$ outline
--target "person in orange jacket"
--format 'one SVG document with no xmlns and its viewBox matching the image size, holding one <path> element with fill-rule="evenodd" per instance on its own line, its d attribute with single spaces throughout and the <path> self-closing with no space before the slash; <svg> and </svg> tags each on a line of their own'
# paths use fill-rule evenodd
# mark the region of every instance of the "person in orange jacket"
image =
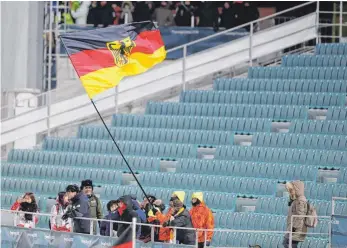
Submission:
<svg viewBox="0 0 347 248">
<path fill-rule="evenodd" d="M 155 207 L 150 214 L 153 216 L 148 218 L 153 218 L 159 221 L 160 225 L 162 225 L 170 220 L 174 212 L 173 203 L 173 201 L 177 199 L 181 201 L 182 203 L 184 202 L 185 192 L 181 191 L 174 191 L 172 195 L 169 203 L 170 207 L 166 213 L 162 213 L 159 208 Z M 166 227 L 161 227 L 159 231 L 159 241 L 166 243 L 169 243 L 171 240 L 171 229 Z M 159 206 L 163 203 L 162 202 L 161 200 L 157 200 L 152 204 L 155 206 Z"/>
<path fill-rule="evenodd" d="M 201 192 L 196 192 L 192 194 L 192 209 L 191 207 L 190 213 L 192 220 L 193 226 L 194 228 L 205 229 L 214 229 L 214 217 L 212 212 L 205 204 L 203 200 L 203 193 Z M 203 248 L 205 244 L 205 241 L 206 241 L 206 246 L 209 246 L 211 242 L 213 235 L 213 231 L 209 231 L 205 233 L 204 231 L 200 231 L 199 233 L 198 231 L 198 246 L 199 248 Z M 205 240 L 205 236 L 206 236 L 206 240 Z"/>
</svg>

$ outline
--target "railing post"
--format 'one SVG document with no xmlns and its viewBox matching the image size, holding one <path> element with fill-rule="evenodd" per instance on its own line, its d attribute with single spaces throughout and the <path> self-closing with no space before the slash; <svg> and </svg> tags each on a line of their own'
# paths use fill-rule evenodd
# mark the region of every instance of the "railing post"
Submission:
<svg viewBox="0 0 347 248">
<path fill-rule="evenodd" d="M 191 28 L 194 28 L 195 26 L 195 18 L 193 14 L 191 17 Z"/>
<path fill-rule="evenodd" d="M 50 136 L 50 128 L 51 102 L 51 93 L 52 73 L 52 54 L 53 30 L 53 21 L 54 17 L 53 10 L 53 2 L 50 2 L 49 13 L 49 39 L 48 50 L 49 48 L 48 55 L 48 84 L 47 91 L 48 89 L 47 96 L 47 136 Z"/>
<path fill-rule="evenodd" d="M 154 242 L 155 237 L 154 236 L 155 231 L 155 227 L 151 226 L 151 242 Z"/>
<path fill-rule="evenodd" d="M 343 37 L 342 34 L 343 17 L 343 3 L 344 2 L 340 1 L 340 8 L 339 23 L 339 42 L 341 43 Z"/>
<path fill-rule="evenodd" d="M 135 218 L 133 218 L 132 221 L 132 248 L 136 248 L 136 223 L 137 219 Z"/>
<path fill-rule="evenodd" d="M 290 231 L 289 238 L 289 248 L 292 248 L 292 235 L 293 221 L 293 214 L 291 217 Z"/>
<path fill-rule="evenodd" d="M 124 24 L 127 24 L 128 22 L 129 16 L 128 18 L 128 13 L 125 13 L 124 20 Z"/>
<path fill-rule="evenodd" d="M 113 235 L 113 222 L 110 221 L 109 223 L 110 225 L 110 237 L 114 236 Z"/>
<path fill-rule="evenodd" d="M 252 41 L 253 37 L 253 22 L 251 22 L 250 25 L 250 31 L 249 46 L 249 65 L 250 67 L 252 66 L 253 54 L 252 56 L 253 50 L 253 39 Z"/>
<path fill-rule="evenodd" d="M 187 90 L 186 89 L 186 62 L 187 50 L 187 46 L 184 46 L 183 49 L 183 53 L 182 68 L 182 77 L 183 87 L 183 91 Z"/>
<path fill-rule="evenodd" d="M 196 234 L 195 248 L 199 248 L 199 235 L 197 234 L 199 234 L 197 229 L 195 230 Z"/>
<path fill-rule="evenodd" d="M 320 38 L 319 35 L 320 37 L 319 28 L 319 11 L 320 5 L 319 1 L 317 1 L 316 14 L 316 44 L 317 44 L 321 43 L 319 42 Z"/>
</svg>

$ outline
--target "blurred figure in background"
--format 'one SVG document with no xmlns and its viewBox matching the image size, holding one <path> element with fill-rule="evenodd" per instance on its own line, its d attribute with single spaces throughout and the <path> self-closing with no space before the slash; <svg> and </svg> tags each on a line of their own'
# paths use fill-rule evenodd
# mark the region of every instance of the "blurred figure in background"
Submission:
<svg viewBox="0 0 347 248">
<path fill-rule="evenodd" d="M 87 19 L 89 11 L 89 7 L 91 3 L 91 1 L 82 1 L 78 8 L 76 10 L 72 10 L 71 8 L 71 15 L 75 20 L 75 24 L 82 25 L 86 25 L 87 23 Z"/>
<path fill-rule="evenodd" d="M 144 1 L 137 1 L 135 4 L 133 15 L 134 21 L 137 22 L 146 21 L 151 20 L 152 12 L 152 4 Z"/>
<path fill-rule="evenodd" d="M 34 194 L 30 192 L 26 193 L 21 197 L 12 205 L 11 210 L 27 212 L 36 213 L 39 211 Z M 16 214 L 14 220 L 16 225 L 19 227 L 34 228 L 35 226 L 38 222 L 38 218 L 34 214 L 24 213 L 18 213 L 20 214 Z"/>
<path fill-rule="evenodd" d="M 99 198 L 93 193 L 93 184 L 92 180 L 86 179 L 88 180 L 83 180 L 81 183 L 81 191 L 87 196 L 89 200 L 89 204 L 90 208 L 89 209 L 91 218 L 101 219 L 103 218 L 102 211 L 102 205 Z M 95 220 L 93 223 L 93 232 L 95 236 L 96 234 L 96 226 L 97 224 Z"/>
<path fill-rule="evenodd" d="M 107 220 L 119 221 L 120 216 L 117 210 L 118 206 L 118 201 L 114 200 L 112 200 L 107 203 L 107 206 L 108 214 L 103 218 Z M 109 232 L 116 232 L 118 227 L 118 223 L 114 223 L 111 225 L 110 222 L 100 221 L 100 235 L 105 236 L 110 236 L 111 233 Z M 113 227 L 112 230 L 110 228 L 111 226 Z M 114 234 L 111 235 L 114 236 Z"/>
<path fill-rule="evenodd" d="M 164 1 L 162 1 L 160 6 L 154 10 L 153 16 L 153 20 L 157 22 L 159 26 L 175 26 L 173 14 L 171 10 L 170 9 L 168 2 Z"/>
<path fill-rule="evenodd" d="M 191 26 L 191 17 L 194 16 L 194 12 L 195 10 L 194 6 L 191 5 L 190 1 L 186 1 L 179 5 L 176 11 L 175 20 L 176 25 L 179 26 Z"/>
<path fill-rule="evenodd" d="M 65 220 L 62 220 L 62 216 L 66 213 L 67 207 L 69 204 L 68 198 L 66 194 L 66 192 L 59 192 L 56 200 L 56 204 L 53 205 L 51 209 L 51 215 L 49 223 L 51 230 L 57 231 L 70 232 L 71 230 L 71 219 L 69 218 Z"/>
<path fill-rule="evenodd" d="M 197 12 L 197 26 L 202 27 L 213 27 L 215 28 L 218 24 L 218 16 L 216 4 L 213 2 L 201 2 L 201 3 L 196 12 Z"/>
<path fill-rule="evenodd" d="M 132 23 L 133 21 L 133 16 L 132 12 L 134 11 L 134 7 L 131 1 L 123 1 L 121 9 L 122 9 L 121 18 L 123 21 L 123 23 Z"/>
<path fill-rule="evenodd" d="M 203 200 L 203 193 L 201 192 L 196 192 L 192 194 L 192 207 L 190 211 L 189 210 L 192 220 L 193 226 L 194 228 L 203 229 L 214 229 L 214 217 L 212 212 L 205 204 Z M 212 231 L 208 232 L 205 234 L 206 233 L 201 231 L 199 232 L 198 233 L 198 246 L 199 248 L 203 248 L 205 245 L 205 240 L 206 242 L 206 246 L 210 246 L 213 235 Z"/>
</svg>

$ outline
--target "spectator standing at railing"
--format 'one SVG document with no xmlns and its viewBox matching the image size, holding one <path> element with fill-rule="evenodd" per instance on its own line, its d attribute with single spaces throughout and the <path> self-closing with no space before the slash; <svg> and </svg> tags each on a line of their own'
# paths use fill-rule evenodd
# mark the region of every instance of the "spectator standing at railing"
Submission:
<svg viewBox="0 0 347 248">
<path fill-rule="evenodd" d="M 203 193 L 201 192 L 196 192 L 192 194 L 192 207 L 189 211 L 192 219 L 193 226 L 194 228 L 203 229 L 214 229 L 214 219 L 212 211 L 207 207 L 203 200 Z M 211 241 L 213 236 L 213 232 L 211 231 L 205 233 L 205 232 L 200 231 L 199 233 L 198 231 L 198 246 L 199 248 L 203 248 L 205 245 L 205 240 L 206 242 L 206 246 L 210 246 Z"/>
<path fill-rule="evenodd" d="M 175 24 L 173 14 L 169 7 L 168 2 L 164 1 L 162 1 L 160 6 L 154 10 L 153 17 L 152 15 L 153 20 L 157 22 L 159 26 L 174 26 Z"/>
<path fill-rule="evenodd" d="M 135 4 L 133 15 L 134 21 L 137 22 L 146 21 L 151 20 L 151 17 L 153 12 L 152 8 L 153 4 L 149 2 L 141 1 L 137 1 Z"/>
<path fill-rule="evenodd" d="M 175 22 L 177 26 L 191 26 L 191 25 L 192 19 L 191 21 L 192 16 L 194 17 L 195 8 L 192 6 L 190 1 L 186 1 L 179 5 L 176 11 L 175 18 Z"/>
<path fill-rule="evenodd" d="M 200 4 L 196 11 L 197 21 L 196 19 L 197 26 L 202 27 L 211 27 L 216 28 L 218 25 L 218 14 L 216 4 L 213 2 L 204 2 Z"/>
<path fill-rule="evenodd" d="M 286 184 L 286 188 L 289 193 L 289 207 L 287 219 L 287 231 L 293 232 L 292 235 L 292 248 L 297 248 L 300 242 L 304 242 L 306 237 L 307 230 L 307 226 L 305 224 L 305 217 L 291 217 L 294 215 L 306 215 L 308 210 L 308 206 L 306 197 L 304 195 L 304 183 L 301 181 L 294 181 Z M 289 234 L 286 234 L 283 243 L 284 247 L 287 248 L 289 247 Z"/>
<path fill-rule="evenodd" d="M 69 218 L 73 219 L 73 232 L 80 233 L 90 234 L 90 220 L 81 219 L 77 219 L 76 217 L 91 218 L 89 207 L 89 200 L 87 196 L 82 192 L 79 191 L 79 187 L 76 185 L 69 185 L 66 189 L 66 194 L 68 198 L 70 203 L 66 212 L 61 219 L 66 220 Z"/>
<path fill-rule="evenodd" d="M 107 220 L 119 221 L 120 216 L 117 210 L 118 206 L 118 201 L 114 200 L 112 200 L 107 203 L 107 206 L 108 214 L 103 218 Z M 100 226 L 100 235 L 106 236 L 110 236 L 111 232 L 115 231 L 116 232 L 118 227 L 118 223 L 109 224 L 111 222 L 101 221 Z M 112 230 L 110 229 L 111 225 L 113 227 Z"/>
<path fill-rule="evenodd" d="M 93 190 L 94 188 L 92 180 L 86 179 L 88 180 L 83 180 L 81 183 L 81 191 L 87 196 L 89 200 L 89 204 L 90 208 L 89 209 L 91 218 L 101 219 L 103 218 L 102 209 L 102 205 L 100 199 L 94 194 Z M 95 236 L 96 234 L 96 226 L 97 224 L 95 220 L 93 223 L 93 232 Z"/>
<path fill-rule="evenodd" d="M 87 20 L 89 9 L 89 7 L 91 3 L 91 1 L 82 1 L 78 8 L 76 10 L 72 10 L 71 8 L 71 15 L 75 20 L 75 24 L 80 25 L 85 25 L 87 24 Z"/>
<path fill-rule="evenodd" d="M 123 21 L 123 23 L 132 23 L 133 21 L 133 16 L 132 12 L 134 11 L 134 7 L 131 1 L 123 1 L 121 9 L 122 9 L 121 18 Z"/>
<path fill-rule="evenodd" d="M 66 192 L 59 192 L 56 200 L 56 204 L 53 205 L 51 209 L 51 215 L 49 223 L 50 229 L 55 231 L 70 232 L 71 232 L 71 219 L 69 218 L 65 220 L 62 219 L 62 216 L 66 213 L 67 207 L 69 204 L 68 198 L 66 194 Z"/>
<path fill-rule="evenodd" d="M 191 221 L 191 216 L 181 200 L 182 199 L 176 199 L 174 200 L 173 201 L 173 213 L 169 221 L 163 224 L 164 227 L 168 226 L 170 227 L 174 227 L 193 228 L 192 219 Z M 180 244 L 191 245 L 195 245 L 196 243 L 196 237 L 195 230 L 181 229 L 176 229 L 176 241 Z M 171 232 L 170 240 L 175 242 L 174 238 L 175 239 L 173 234 L 174 232 L 174 228 Z"/>
<path fill-rule="evenodd" d="M 11 210 L 35 213 L 39 212 L 38 205 L 37 205 L 35 197 L 33 193 L 27 192 L 29 193 L 26 193 L 21 197 L 12 205 Z M 18 227 L 34 228 L 35 226 L 38 222 L 38 218 L 34 214 L 22 213 L 20 213 L 16 215 L 14 219 L 15 223 Z"/>
<path fill-rule="evenodd" d="M 148 222 L 155 225 L 162 225 L 169 220 L 172 214 L 173 210 L 174 209 L 170 207 L 166 213 L 164 213 L 165 207 L 161 199 L 158 199 L 153 202 L 153 207 L 150 211 L 149 213 Z M 159 228 L 155 228 L 155 234 L 154 238 L 156 242 L 169 242 L 170 240 L 170 229 L 168 228 L 161 227 Z"/>
<path fill-rule="evenodd" d="M 131 195 L 127 195 L 120 198 L 119 199 L 118 208 L 117 210 L 120 216 L 120 221 L 124 222 L 128 222 L 131 223 L 133 218 L 137 218 L 137 222 L 141 224 L 141 221 L 138 216 L 137 212 L 133 209 L 133 205 Z M 130 224 L 119 223 L 118 225 L 117 234 L 118 237 L 122 235 L 125 230 L 127 229 Z M 136 229 L 137 232 L 139 228 L 137 224 Z"/>
</svg>

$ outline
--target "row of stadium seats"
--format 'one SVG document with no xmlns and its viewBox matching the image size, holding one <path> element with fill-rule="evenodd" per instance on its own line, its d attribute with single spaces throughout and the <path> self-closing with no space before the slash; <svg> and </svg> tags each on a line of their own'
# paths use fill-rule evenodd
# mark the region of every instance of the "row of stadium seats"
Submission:
<svg viewBox="0 0 347 248">
<path fill-rule="evenodd" d="M 241 133 L 221 131 L 217 131 L 174 129 L 137 128 L 112 127 L 110 130 L 113 136 L 118 140 L 137 141 L 179 143 L 186 143 L 208 145 L 226 145 L 235 144 L 234 136 Z M 258 133 L 246 134 L 248 135 L 252 135 L 252 146 L 278 147 L 297 148 L 325 149 L 342 150 L 347 150 L 347 136 L 330 135 L 308 134 Z M 102 126 L 93 126 L 88 125 L 84 126 L 80 126 L 77 137 L 84 139 L 109 139 L 108 131 Z"/>
<path fill-rule="evenodd" d="M 318 92 L 341 93 L 347 93 L 347 85 L 345 80 L 312 80 L 290 79 L 260 79 L 238 78 L 220 78 L 215 80 L 213 85 L 213 89 L 219 91 L 260 91 L 283 92 Z"/>
<path fill-rule="evenodd" d="M 347 156 L 347 151 L 334 151 L 330 150 L 323 152 L 321 150 L 307 149 L 281 148 L 258 147 L 240 146 L 217 146 L 215 157 L 219 159 L 233 160 L 250 161 L 266 162 L 285 163 L 289 162 L 295 164 L 307 165 L 334 166 L 340 167 L 346 166 Z"/>
<path fill-rule="evenodd" d="M 255 212 L 272 214 L 281 215 L 287 215 L 288 211 L 288 199 L 284 197 L 259 197 L 256 203 Z M 309 200 L 311 204 L 315 206 L 318 216 L 328 216 L 332 214 L 332 200 L 327 201 L 321 200 Z M 347 201 L 335 201 L 335 206 L 334 213 L 337 215 L 347 215 Z"/>
<path fill-rule="evenodd" d="M 278 105 L 303 105 L 315 107 L 342 106 L 346 105 L 346 94 L 332 93 L 312 93 L 290 92 L 272 92 L 266 91 L 262 92 L 256 91 L 218 91 L 196 90 L 190 91 L 183 91 L 180 96 L 180 102 L 191 103 L 207 103 L 230 104 L 245 104 Z"/>
<path fill-rule="evenodd" d="M 69 181 L 78 181 L 83 178 L 87 178 L 92 180 L 96 183 L 109 183 L 122 184 L 122 171 L 116 170 L 94 168 L 72 167 L 64 166 L 66 167 L 55 166 L 49 165 L 27 164 L 23 165 L 23 164 L 6 163 L 2 163 L 1 170 L 2 176 L 12 177 L 16 177 L 44 179 L 49 179 L 58 180 L 62 178 Z"/>
<path fill-rule="evenodd" d="M 308 119 L 308 113 L 309 107 L 307 106 L 274 105 L 262 105 L 240 104 L 215 104 L 193 103 L 158 102 L 148 102 L 146 110 L 146 114 L 153 115 L 163 115 L 198 116 L 231 117 L 258 118 L 267 118 L 291 120 L 292 119 Z M 326 119 L 331 120 L 347 120 L 347 107 L 329 107 L 327 114 Z"/>
<path fill-rule="evenodd" d="M 317 44 L 315 48 L 315 53 L 318 55 L 347 55 L 347 44 L 345 43 L 335 43 L 331 44 L 327 43 L 323 43 L 321 44 Z"/>
<path fill-rule="evenodd" d="M 173 157 L 197 157 L 197 145 L 187 144 L 172 144 L 168 143 L 144 142 L 118 141 L 118 144 L 123 154 L 142 156 L 150 156 Z M 98 140 L 76 139 L 72 138 L 67 139 L 61 138 L 48 138 L 44 140 L 42 147 L 44 150 L 74 152 L 97 153 L 115 154 L 120 155 L 116 147 L 112 141 L 106 140 Z"/>
<path fill-rule="evenodd" d="M 347 67 L 277 67 L 273 66 L 271 67 L 250 67 L 248 70 L 248 78 L 255 78 L 259 79 L 263 78 L 276 79 L 313 79 L 336 80 L 347 80 Z"/>
<path fill-rule="evenodd" d="M 215 223 L 216 227 L 218 227 L 236 230 L 252 230 L 275 231 L 286 231 L 286 216 L 282 215 L 269 214 L 259 213 L 251 213 L 229 212 L 217 212 L 215 218 Z M 328 219 L 324 219 L 320 218 L 317 227 L 308 229 L 308 233 L 320 233 L 320 235 L 315 235 L 315 237 L 328 237 L 329 229 Z"/>
<path fill-rule="evenodd" d="M 346 67 L 347 65 L 347 57 L 344 55 L 292 55 L 282 56 L 282 66 L 289 67 L 297 66 L 298 67 Z"/>
<path fill-rule="evenodd" d="M 217 146 L 216 151 L 216 158 L 220 159 L 243 160 L 249 161 L 276 162 L 286 163 L 293 160 L 293 163 L 310 164 L 317 165 L 346 166 L 345 162 L 347 158 L 347 151 L 337 151 L 331 150 L 323 153 L 319 150 L 311 149 L 276 148 L 263 147 L 231 146 Z M 176 144 L 153 142 L 142 142 L 120 141 L 119 144 L 124 154 L 143 156 L 157 156 L 169 158 L 196 158 L 198 146 L 193 144 Z M 46 138 L 43 144 L 43 149 L 50 151 L 81 152 L 119 154 L 112 141 L 107 140 L 70 139 L 59 138 Z"/>
<path fill-rule="evenodd" d="M 259 231 L 260 232 L 233 232 L 229 233 L 223 232 L 215 232 L 214 237 L 212 241 L 212 246 L 227 247 L 250 247 L 250 245 L 259 245 L 262 247 L 270 248 L 275 247 L 282 247 L 283 239 L 284 234 L 270 234 Z M 307 237 L 304 242 L 298 244 L 298 248 L 326 248 L 328 243 L 327 239 Z"/>
<path fill-rule="evenodd" d="M 121 156 L 117 155 L 104 154 L 100 154 L 65 152 L 39 151 L 41 150 L 27 150 L 18 149 L 10 151 L 7 162 L 16 163 L 41 164 L 49 165 L 70 166 L 81 166 L 101 168 L 109 169 L 122 170 L 128 170 L 128 168 L 124 162 Z M 136 171 L 159 171 L 159 166 L 160 158 L 149 157 L 141 156 L 125 156 L 127 160 L 132 167 Z"/>
<path fill-rule="evenodd" d="M 149 115 L 117 114 L 113 116 L 112 122 L 112 126 L 118 127 L 149 128 L 162 129 L 166 128 L 171 129 L 183 129 L 190 130 L 194 129 L 203 130 L 235 131 L 254 132 L 270 132 L 272 120 L 263 118 L 234 118 L 216 117 L 194 116 L 171 116 Z M 297 133 L 330 134 L 345 135 L 347 132 L 347 121 L 322 120 L 291 120 L 291 124 L 288 132 Z"/>
</svg>

